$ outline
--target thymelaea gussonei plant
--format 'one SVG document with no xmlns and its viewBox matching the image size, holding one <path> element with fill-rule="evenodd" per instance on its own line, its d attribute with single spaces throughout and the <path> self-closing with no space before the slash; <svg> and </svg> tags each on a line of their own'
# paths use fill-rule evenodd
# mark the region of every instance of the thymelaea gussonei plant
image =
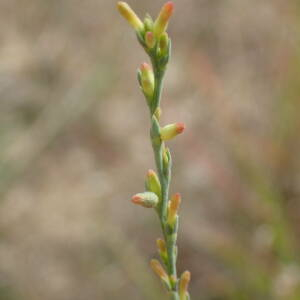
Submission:
<svg viewBox="0 0 300 300">
<path fill-rule="evenodd" d="M 161 261 L 153 258 L 150 263 L 151 267 L 161 280 L 169 293 L 172 300 L 189 300 L 188 286 L 191 276 L 189 271 L 184 271 L 180 277 L 177 274 L 177 250 L 178 214 L 181 198 L 179 193 L 169 197 L 169 189 L 171 178 L 171 174 L 172 160 L 170 151 L 165 142 L 175 137 L 183 132 L 185 128 L 184 123 L 174 123 L 164 126 L 160 125 L 161 112 L 160 104 L 164 77 L 170 57 L 171 51 L 171 40 L 166 32 L 170 18 L 174 10 L 174 4 L 170 0 L 162 8 L 157 18 L 154 20 L 147 13 L 143 22 L 126 2 L 118 2 L 117 6 L 120 13 L 129 23 L 134 28 L 138 40 L 141 45 L 150 58 L 151 64 L 144 62 L 138 70 L 138 81 L 149 108 L 151 125 L 150 135 L 157 171 L 149 170 L 146 176 L 145 191 L 137 194 L 132 197 L 132 203 L 153 209 L 158 215 L 162 229 L 163 237 L 157 240 L 157 246 Z"/>
</svg>

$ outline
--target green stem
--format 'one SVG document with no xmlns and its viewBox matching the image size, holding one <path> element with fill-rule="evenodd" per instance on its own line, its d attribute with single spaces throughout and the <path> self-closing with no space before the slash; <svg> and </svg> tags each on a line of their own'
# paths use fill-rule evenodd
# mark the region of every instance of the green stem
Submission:
<svg viewBox="0 0 300 300">
<path fill-rule="evenodd" d="M 179 300 L 180 299 L 179 296 L 178 292 L 172 292 L 171 295 L 172 298 L 170 299 L 175 300 Z"/>
<path fill-rule="evenodd" d="M 177 288 L 176 251 L 176 245 L 177 227 L 172 231 L 167 223 L 168 206 L 169 196 L 169 186 L 171 178 L 171 161 L 167 171 L 164 169 L 163 156 L 163 152 L 165 147 L 163 142 L 161 140 L 158 145 L 153 143 L 153 148 L 156 165 L 157 170 L 159 179 L 161 184 L 162 194 L 161 204 L 158 212 L 163 233 L 167 249 L 168 257 L 167 267 L 167 271 L 169 276 L 175 279 L 175 282 L 172 283 L 172 289 L 171 294 L 172 300 L 179 300 L 178 288 Z M 161 70 L 158 65 L 156 61 L 156 57 L 151 57 L 154 72 L 155 80 L 155 86 L 154 93 L 152 101 L 152 106 L 150 107 L 151 113 L 151 118 L 160 104 L 163 84 L 163 80 L 165 69 Z"/>
<path fill-rule="evenodd" d="M 156 60 L 156 57 L 152 57 L 151 55 L 151 61 L 154 73 L 155 79 L 155 86 L 152 104 L 151 108 L 151 112 L 152 116 L 154 114 L 156 109 L 160 106 L 160 103 L 163 85 L 163 80 L 165 72 L 165 69 L 162 70 L 158 64 Z"/>
</svg>

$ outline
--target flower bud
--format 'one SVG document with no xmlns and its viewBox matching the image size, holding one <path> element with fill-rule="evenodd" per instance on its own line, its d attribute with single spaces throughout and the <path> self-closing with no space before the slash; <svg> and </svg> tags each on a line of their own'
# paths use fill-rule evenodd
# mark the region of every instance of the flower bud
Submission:
<svg viewBox="0 0 300 300">
<path fill-rule="evenodd" d="M 121 2 L 118 2 L 117 6 L 120 13 L 130 24 L 136 31 L 140 31 L 140 32 L 144 30 L 144 25 L 137 15 L 135 13 L 126 2 L 125 2 L 119 1 Z"/>
<path fill-rule="evenodd" d="M 152 192 L 146 192 L 142 193 L 139 193 L 133 196 L 131 201 L 135 204 L 137 204 L 147 208 L 155 208 L 157 205 L 159 200 L 157 195 Z"/>
<path fill-rule="evenodd" d="M 167 125 L 161 129 L 160 133 L 161 135 L 161 139 L 165 141 L 173 138 L 184 131 L 185 127 L 184 123 L 173 123 L 175 124 L 171 124 Z"/>
<path fill-rule="evenodd" d="M 159 119 L 160 121 L 160 119 L 162 112 L 161 108 L 159 107 L 157 107 L 154 113 L 154 114 L 158 121 Z"/>
<path fill-rule="evenodd" d="M 174 9 L 174 5 L 173 2 L 169 1 L 163 6 L 154 24 L 154 33 L 156 38 L 159 38 L 163 32 L 165 32 L 167 28 L 168 24 L 168 22 L 172 14 Z"/>
<path fill-rule="evenodd" d="M 143 91 L 146 96 L 151 98 L 153 96 L 154 88 L 154 75 L 152 69 L 150 65 L 146 63 L 143 63 L 140 68 L 141 80 L 141 86 Z"/>
<path fill-rule="evenodd" d="M 159 123 L 155 115 L 153 115 L 152 117 L 151 124 L 152 122 L 151 127 L 150 134 L 153 147 L 160 147 L 162 142 L 161 140 L 160 133 L 160 128 Z"/>
<path fill-rule="evenodd" d="M 180 300 L 187 300 L 188 298 L 188 285 L 190 281 L 191 277 L 191 273 L 189 271 L 185 271 L 181 276 L 180 280 L 179 289 Z"/>
<path fill-rule="evenodd" d="M 149 191 L 155 193 L 161 200 L 161 185 L 159 179 L 157 175 L 154 171 L 150 169 L 147 174 L 146 185 L 149 190 Z"/>
<path fill-rule="evenodd" d="M 159 42 L 160 52 L 162 56 L 163 54 L 163 56 L 167 54 L 168 54 L 169 42 L 169 38 L 167 32 L 164 32 L 161 36 Z"/>
<path fill-rule="evenodd" d="M 158 260 L 154 259 L 153 258 L 150 262 L 150 264 L 153 270 L 167 286 L 170 288 L 170 283 L 169 278 L 166 272 Z"/>
<path fill-rule="evenodd" d="M 167 250 L 165 241 L 163 239 L 159 238 L 156 242 L 157 242 L 157 247 L 160 253 L 167 253 Z"/>
<path fill-rule="evenodd" d="M 156 42 L 153 32 L 148 31 L 145 35 L 145 42 L 148 48 L 151 49 L 154 47 Z"/>
<path fill-rule="evenodd" d="M 153 24 L 154 26 L 153 20 L 149 14 L 146 14 L 144 21 L 145 32 L 146 31 L 152 31 L 153 29 Z"/>
<path fill-rule="evenodd" d="M 175 287 L 177 284 L 177 280 L 176 276 L 172 275 L 171 274 L 170 279 L 171 286 Z"/>
<path fill-rule="evenodd" d="M 163 150 L 163 155 L 162 153 L 163 157 L 163 165 L 165 169 L 167 169 L 169 164 L 169 150 L 166 146 Z"/>
<path fill-rule="evenodd" d="M 157 245 L 158 251 L 164 263 L 167 263 L 168 260 L 167 249 L 165 241 L 162 239 L 157 239 Z"/>
<path fill-rule="evenodd" d="M 170 201 L 169 204 L 168 210 L 167 223 L 171 226 L 173 226 L 176 220 L 177 215 L 180 203 L 181 203 L 181 197 L 179 193 L 176 193 L 176 194 L 172 196 Z"/>
</svg>

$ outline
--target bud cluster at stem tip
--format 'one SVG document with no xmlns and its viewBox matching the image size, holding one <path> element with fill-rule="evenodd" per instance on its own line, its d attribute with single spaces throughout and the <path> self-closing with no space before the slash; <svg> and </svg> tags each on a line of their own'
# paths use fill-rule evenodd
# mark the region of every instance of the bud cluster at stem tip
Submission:
<svg viewBox="0 0 300 300">
<path fill-rule="evenodd" d="M 150 44 L 148 35 L 148 43 L 146 39 L 147 47 L 152 48 L 155 43 L 154 38 L 158 40 L 161 36 L 166 30 L 168 25 L 169 20 L 174 10 L 174 5 L 172 1 L 168 1 L 162 8 L 157 18 L 154 23 L 150 16 L 146 15 L 143 23 L 136 14 L 126 2 L 120 1 L 117 5 L 118 9 L 120 13 L 130 24 L 136 31 L 143 34 L 148 31 L 154 34 L 153 38 L 150 36 Z"/>
</svg>

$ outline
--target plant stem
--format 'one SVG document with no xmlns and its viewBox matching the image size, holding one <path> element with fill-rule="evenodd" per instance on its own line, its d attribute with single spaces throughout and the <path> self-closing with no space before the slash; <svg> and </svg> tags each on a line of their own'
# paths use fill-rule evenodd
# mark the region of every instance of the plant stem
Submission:
<svg viewBox="0 0 300 300">
<path fill-rule="evenodd" d="M 158 213 L 167 249 L 168 259 L 167 270 L 169 277 L 175 279 L 171 286 L 172 290 L 171 295 L 173 300 L 179 300 L 179 297 L 177 285 L 176 254 L 176 243 L 177 229 L 176 227 L 175 232 L 171 232 L 168 227 L 167 220 L 168 207 L 169 195 L 169 186 L 171 178 L 171 162 L 170 160 L 168 170 L 164 170 L 163 157 L 163 152 L 165 148 L 164 144 L 161 140 L 159 144 L 152 143 L 155 160 L 159 179 L 161 184 L 162 195 L 161 204 Z M 154 56 L 151 59 L 155 77 L 155 88 L 153 98 L 153 106 L 150 108 L 152 117 L 156 110 L 159 106 L 162 92 L 163 83 L 163 79 L 165 71 L 159 70 Z"/>
<path fill-rule="evenodd" d="M 172 298 L 170 299 L 175 300 L 179 300 L 179 296 L 178 292 L 172 292 L 171 295 Z"/>
</svg>

